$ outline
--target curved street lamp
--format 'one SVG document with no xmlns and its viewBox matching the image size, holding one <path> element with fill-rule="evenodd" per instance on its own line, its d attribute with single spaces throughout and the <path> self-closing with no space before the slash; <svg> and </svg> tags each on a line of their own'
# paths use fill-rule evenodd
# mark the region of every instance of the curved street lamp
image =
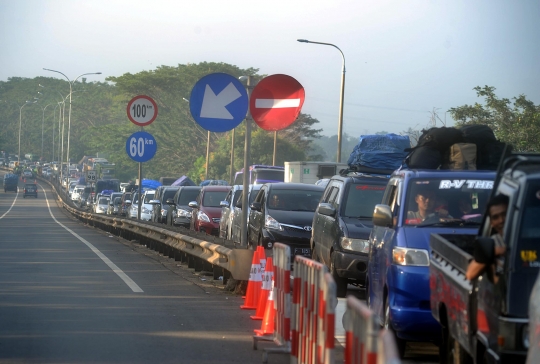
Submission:
<svg viewBox="0 0 540 364">
<path fill-rule="evenodd" d="M 77 77 L 72 81 L 63 73 L 59 71 L 50 69 L 42 68 L 45 70 L 58 73 L 62 75 L 66 78 L 68 82 L 70 87 L 69 97 L 69 101 L 68 124 L 67 147 L 67 156 L 66 156 L 68 172 L 69 172 L 69 168 L 70 162 L 69 158 L 70 136 L 71 113 L 72 97 L 72 88 L 74 83 L 81 77 L 87 75 L 97 75 L 101 74 L 101 72 L 97 72 L 87 73 L 82 74 Z M 61 166 L 62 168 L 62 163 Z"/>
<path fill-rule="evenodd" d="M 343 53 L 340 48 L 333 44 L 329 43 L 311 41 L 304 39 L 297 39 L 298 42 L 325 45 L 331 46 L 337 49 L 341 54 L 343 62 L 342 65 L 341 88 L 340 97 L 339 120 L 338 123 L 338 137 L 337 158 L 337 162 L 341 163 L 342 130 L 343 124 L 343 112 L 344 98 L 345 76 L 345 58 Z"/>
</svg>

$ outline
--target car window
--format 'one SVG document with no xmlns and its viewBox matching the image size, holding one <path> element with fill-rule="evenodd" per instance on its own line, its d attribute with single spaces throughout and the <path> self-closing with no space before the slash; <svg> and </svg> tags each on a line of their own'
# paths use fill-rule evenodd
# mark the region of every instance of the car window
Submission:
<svg viewBox="0 0 540 364">
<path fill-rule="evenodd" d="M 162 201 L 166 201 L 173 198 L 176 192 L 176 190 L 166 190 L 163 194 L 163 196 Z"/>
<path fill-rule="evenodd" d="M 296 189 L 289 190 L 272 190 L 268 197 L 267 208 L 271 210 L 296 211 L 310 211 L 314 212 L 322 196 L 323 191 L 308 191 Z"/>
<path fill-rule="evenodd" d="M 154 199 L 154 195 L 156 194 L 153 193 L 147 193 L 144 198 L 144 203 L 148 203 L 152 200 Z"/>
<path fill-rule="evenodd" d="M 242 194 L 242 190 L 237 190 L 234 194 L 233 200 L 231 205 L 234 206 L 237 202 Z"/>
<path fill-rule="evenodd" d="M 223 201 L 228 191 L 205 191 L 203 198 L 203 202 L 202 205 L 206 207 L 220 207 L 220 202 Z"/>
<path fill-rule="evenodd" d="M 180 193 L 179 198 L 177 204 L 180 205 L 187 205 L 190 203 L 188 202 L 196 201 L 200 192 L 200 190 L 194 189 L 187 189 L 189 190 L 184 190 Z"/>
<path fill-rule="evenodd" d="M 100 198 L 98 204 L 108 204 L 110 199 L 108 198 Z"/>
<path fill-rule="evenodd" d="M 343 217 L 368 218 L 372 217 L 374 208 L 376 204 L 380 204 L 382 201 L 385 189 L 386 186 L 380 185 L 371 185 L 361 183 L 357 184 L 353 184 L 349 185 L 349 188 L 344 200 L 343 213 Z"/>
</svg>

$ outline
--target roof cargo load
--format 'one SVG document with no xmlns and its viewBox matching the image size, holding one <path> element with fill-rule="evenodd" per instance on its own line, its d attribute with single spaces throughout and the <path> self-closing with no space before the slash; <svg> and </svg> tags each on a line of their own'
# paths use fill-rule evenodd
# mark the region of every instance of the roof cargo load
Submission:
<svg viewBox="0 0 540 364">
<path fill-rule="evenodd" d="M 349 166 L 359 165 L 376 169 L 390 169 L 394 170 L 399 168 L 407 155 L 406 149 L 411 148 L 409 136 L 402 136 L 394 134 L 387 134 L 385 135 L 363 135 L 359 137 L 359 142 L 353 150 L 347 162 Z"/>
</svg>

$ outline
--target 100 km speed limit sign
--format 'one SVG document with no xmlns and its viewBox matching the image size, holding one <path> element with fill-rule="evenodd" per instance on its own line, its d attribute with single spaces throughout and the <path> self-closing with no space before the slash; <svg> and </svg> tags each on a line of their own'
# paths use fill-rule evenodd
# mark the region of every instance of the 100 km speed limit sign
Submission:
<svg viewBox="0 0 540 364">
<path fill-rule="evenodd" d="M 126 143 L 126 152 L 130 158 L 137 162 L 146 162 L 154 157 L 157 150 L 157 144 L 155 138 L 151 134 L 144 131 L 138 131 L 129 136 Z"/>
<path fill-rule="evenodd" d="M 150 125 L 156 118 L 158 113 L 158 109 L 157 105 L 153 99 L 144 95 L 140 95 L 135 97 L 128 103 L 127 108 L 127 115 L 130 121 L 135 124 L 142 127 Z"/>
</svg>

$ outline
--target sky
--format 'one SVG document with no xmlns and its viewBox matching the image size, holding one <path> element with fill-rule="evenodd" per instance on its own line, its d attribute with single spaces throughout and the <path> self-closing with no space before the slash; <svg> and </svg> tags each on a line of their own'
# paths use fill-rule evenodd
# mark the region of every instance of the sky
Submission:
<svg viewBox="0 0 540 364">
<path fill-rule="evenodd" d="M 455 124 L 447 112 L 450 108 L 484 101 L 477 97 L 474 87 L 487 85 L 495 87 L 497 96 L 511 98 L 523 94 L 536 104 L 540 104 L 540 0 L 325 0 L 279 0 L 267 1 L 213 0 L 129 0 L 0 0 L 0 82 L 12 77 L 62 77 L 43 68 L 59 70 L 72 79 L 84 73 L 102 71 L 102 75 L 87 76 L 87 81 L 104 81 L 106 77 L 151 70 L 159 66 L 206 62 L 224 62 L 243 68 L 258 68 L 260 74 L 286 74 L 295 78 L 304 86 L 306 97 L 302 111 L 319 120 L 323 135 L 337 135 L 343 61 L 340 52 L 331 46 L 301 43 L 297 39 L 335 44 L 344 53 L 346 67 L 343 122 L 343 131 L 353 137 L 383 131 L 399 133 L 409 128 L 420 129 L 428 125 L 433 112 L 448 126 Z M 185 95 L 178 95 L 181 104 Z"/>
</svg>

